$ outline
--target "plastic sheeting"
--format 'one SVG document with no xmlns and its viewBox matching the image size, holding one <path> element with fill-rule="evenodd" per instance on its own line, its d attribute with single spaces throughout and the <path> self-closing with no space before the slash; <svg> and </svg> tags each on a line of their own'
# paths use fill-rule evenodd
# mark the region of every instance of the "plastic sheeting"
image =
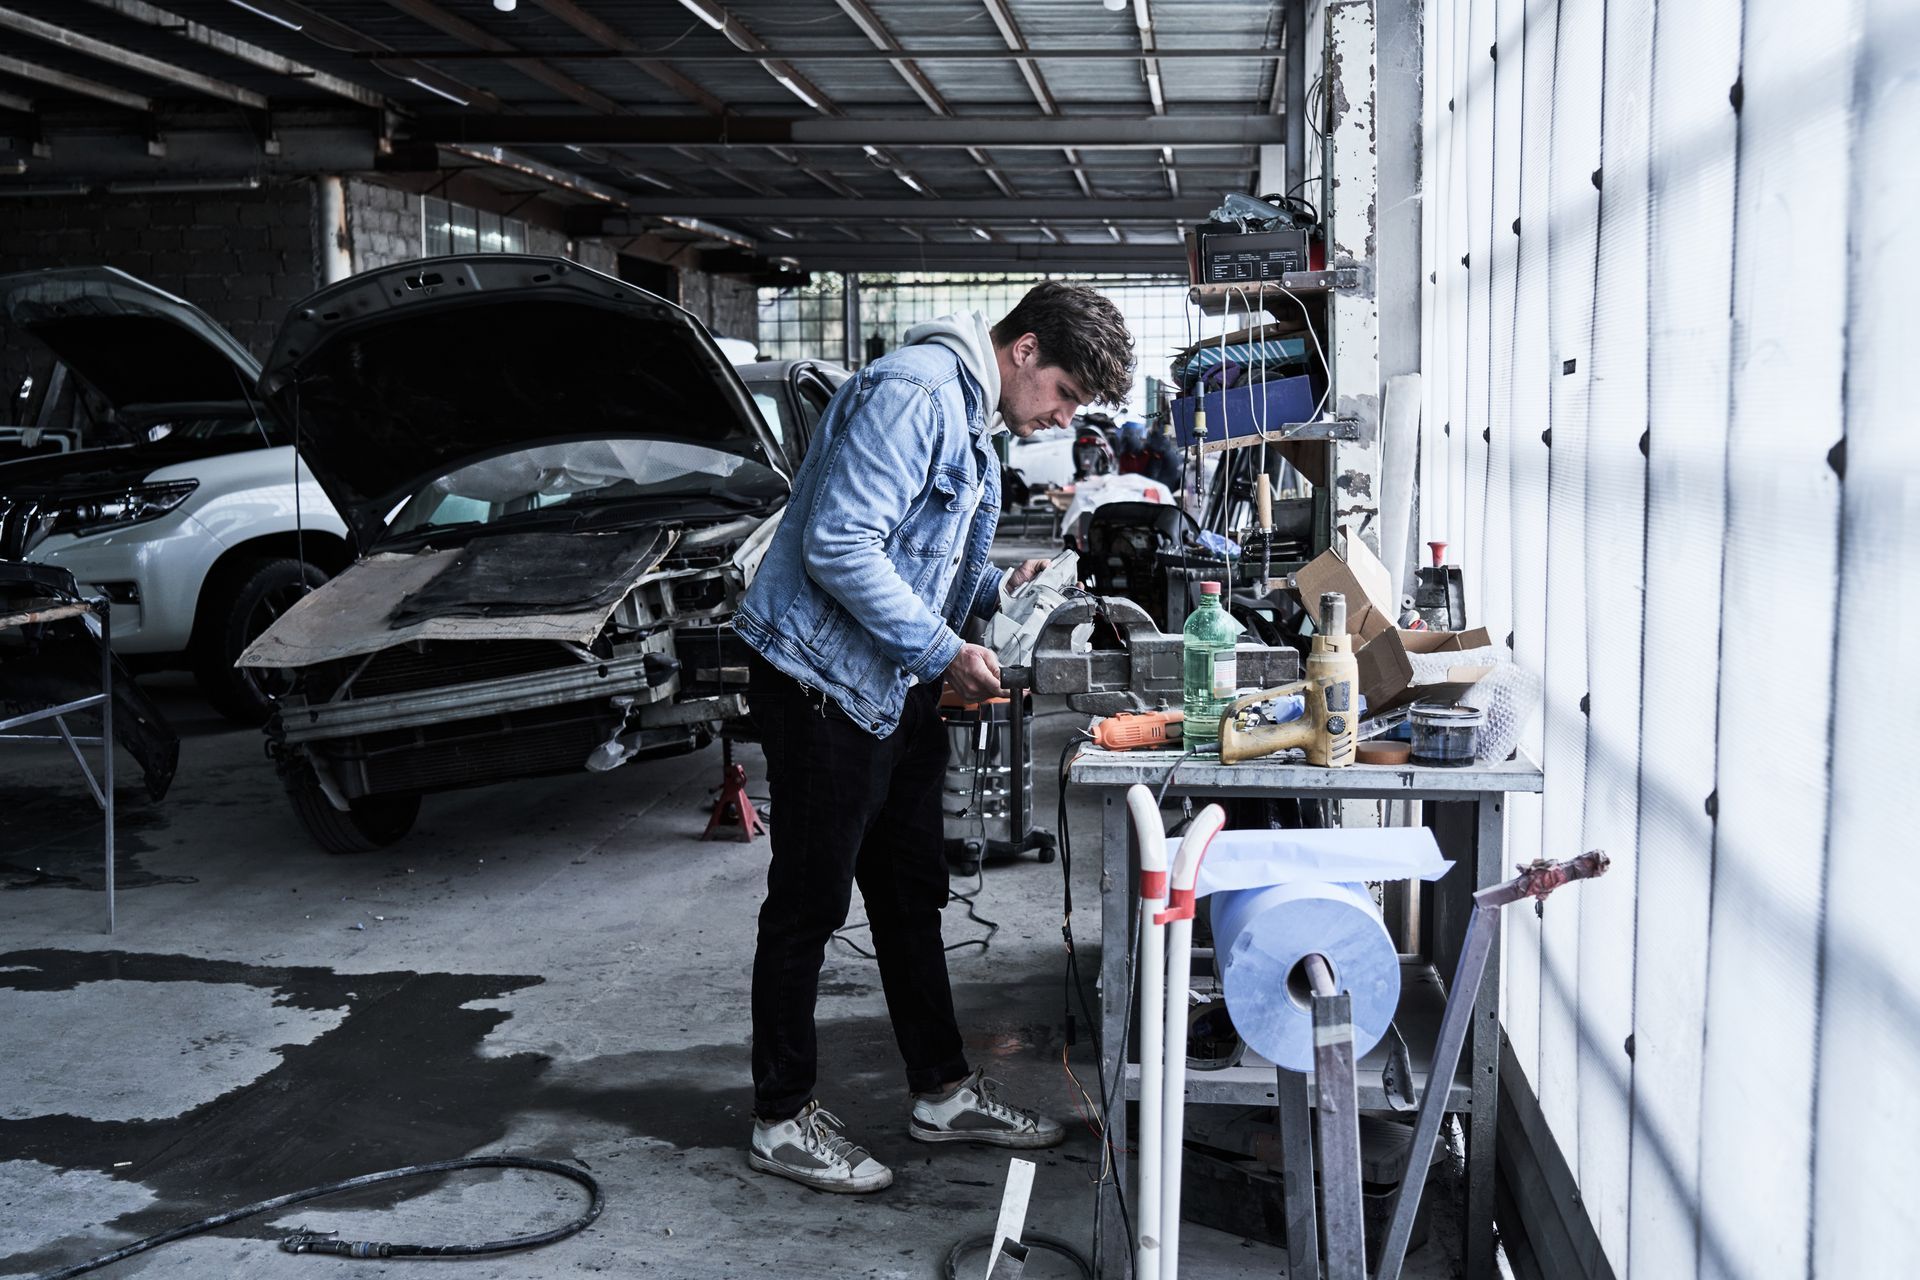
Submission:
<svg viewBox="0 0 1920 1280">
<path fill-rule="evenodd" d="M 1425 10 L 1427 84 L 1421 539 L 1446 539 L 1468 574 L 1470 612 L 1545 682 L 1542 724 L 1525 745 L 1546 764 L 1545 795 L 1513 798 L 1507 816 L 1514 859 L 1607 848 L 1615 870 L 1597 891 L 1508 917 L 1501 1014 L 1614 1273 L 1648 1280 L 1920 1274 L 1919 1146 L 1920 962 L 1905 941 L 1916 887 L 1902 756 L 1872 731 L 1920 712 L 1914 681 L 1889 670 L 1886 649 L 1920 625 L 1920 440 L 1910 404 L 1920 258 L 1909 226 L 1920 192 L 1910 141 L 1920 123 L 1920 17 L 1909 0 L 1847 0 L 1814 10 L 1776 0 L 1434 0 Z"/>
</svg>

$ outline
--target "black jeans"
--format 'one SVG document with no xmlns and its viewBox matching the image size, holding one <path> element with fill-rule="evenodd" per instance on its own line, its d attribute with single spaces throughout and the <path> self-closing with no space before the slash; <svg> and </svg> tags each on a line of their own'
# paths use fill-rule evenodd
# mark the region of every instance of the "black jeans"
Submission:
<svg viewBox="0 0 1920 1280">
<path fill-rule="evenodd" d="M 853 883 L 861 888 L 888 1008 L 910 1090 L 928 1091 L 968 1073 L 952 1003 L 940 919 L 948 897 L 940 796 L 949 747 L 937 709 L 939 685 L 922 685 L 910 690 L 898 729 L 877 739 L 836 708 L 756 655 L 750 662 L 749 706 L 764 747 L 772 805 L 771 858 L 753 971 L 752 1050 L 756 1116 L 772 1122 L 792 1117 L 813 1097 L 817 1067 L 815 1012 L 819 974 L 829 937 L 847 921 Z"/>
</svg>

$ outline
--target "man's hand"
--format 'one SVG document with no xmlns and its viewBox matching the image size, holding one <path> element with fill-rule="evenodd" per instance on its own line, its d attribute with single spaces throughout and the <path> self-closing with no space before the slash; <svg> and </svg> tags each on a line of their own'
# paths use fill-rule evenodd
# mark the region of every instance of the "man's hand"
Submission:
<svg viewBox="0 0 1920 1280">
<path fill-rule="evenodd" d="M 1016 591 L 1031 581 L 1052 562 L 1045 558 L 1030 558 L 1008 573 L 1004 588 L 1010 593 Z"/>
<path fill-rule="evenodd" d="M 945 682 L 956 694 L 970 702 L 983 702 L 1002 693 L 998 660 L 992 650 L 979 645 L 965 643 L 944 673 Z"/>
</svg>

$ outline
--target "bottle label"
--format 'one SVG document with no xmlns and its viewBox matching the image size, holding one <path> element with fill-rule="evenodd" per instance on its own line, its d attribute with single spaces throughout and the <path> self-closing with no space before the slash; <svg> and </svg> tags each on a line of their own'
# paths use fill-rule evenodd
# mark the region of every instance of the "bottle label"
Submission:
<svg viewBox="0 0 1920 1280">
<path fill-rule="evenodd" d="M 1216 697 L 1232 698 L 1237 691 L 1237 661 L 1235 656 L 1231 652 L 1224 654 L 1217 654 L 1214 660 L 1211 684 L 1212 695 Z"/>
</svg>

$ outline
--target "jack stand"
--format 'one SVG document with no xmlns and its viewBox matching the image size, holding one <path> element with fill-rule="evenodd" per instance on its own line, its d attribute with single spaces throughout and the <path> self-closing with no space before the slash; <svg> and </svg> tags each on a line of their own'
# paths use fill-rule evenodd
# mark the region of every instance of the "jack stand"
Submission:
<svg viewBox="0 0 1920 1280">
<path fill-rule="evenodd" d="M 744 767 L 733 762 L 731 739 L 723 736 L 723 781 L 701 840 L 714 840 L 723 833 L 741 842 L 751 842 L 764 830 L 756 810 L 748 795 Z"/>
</svg>

